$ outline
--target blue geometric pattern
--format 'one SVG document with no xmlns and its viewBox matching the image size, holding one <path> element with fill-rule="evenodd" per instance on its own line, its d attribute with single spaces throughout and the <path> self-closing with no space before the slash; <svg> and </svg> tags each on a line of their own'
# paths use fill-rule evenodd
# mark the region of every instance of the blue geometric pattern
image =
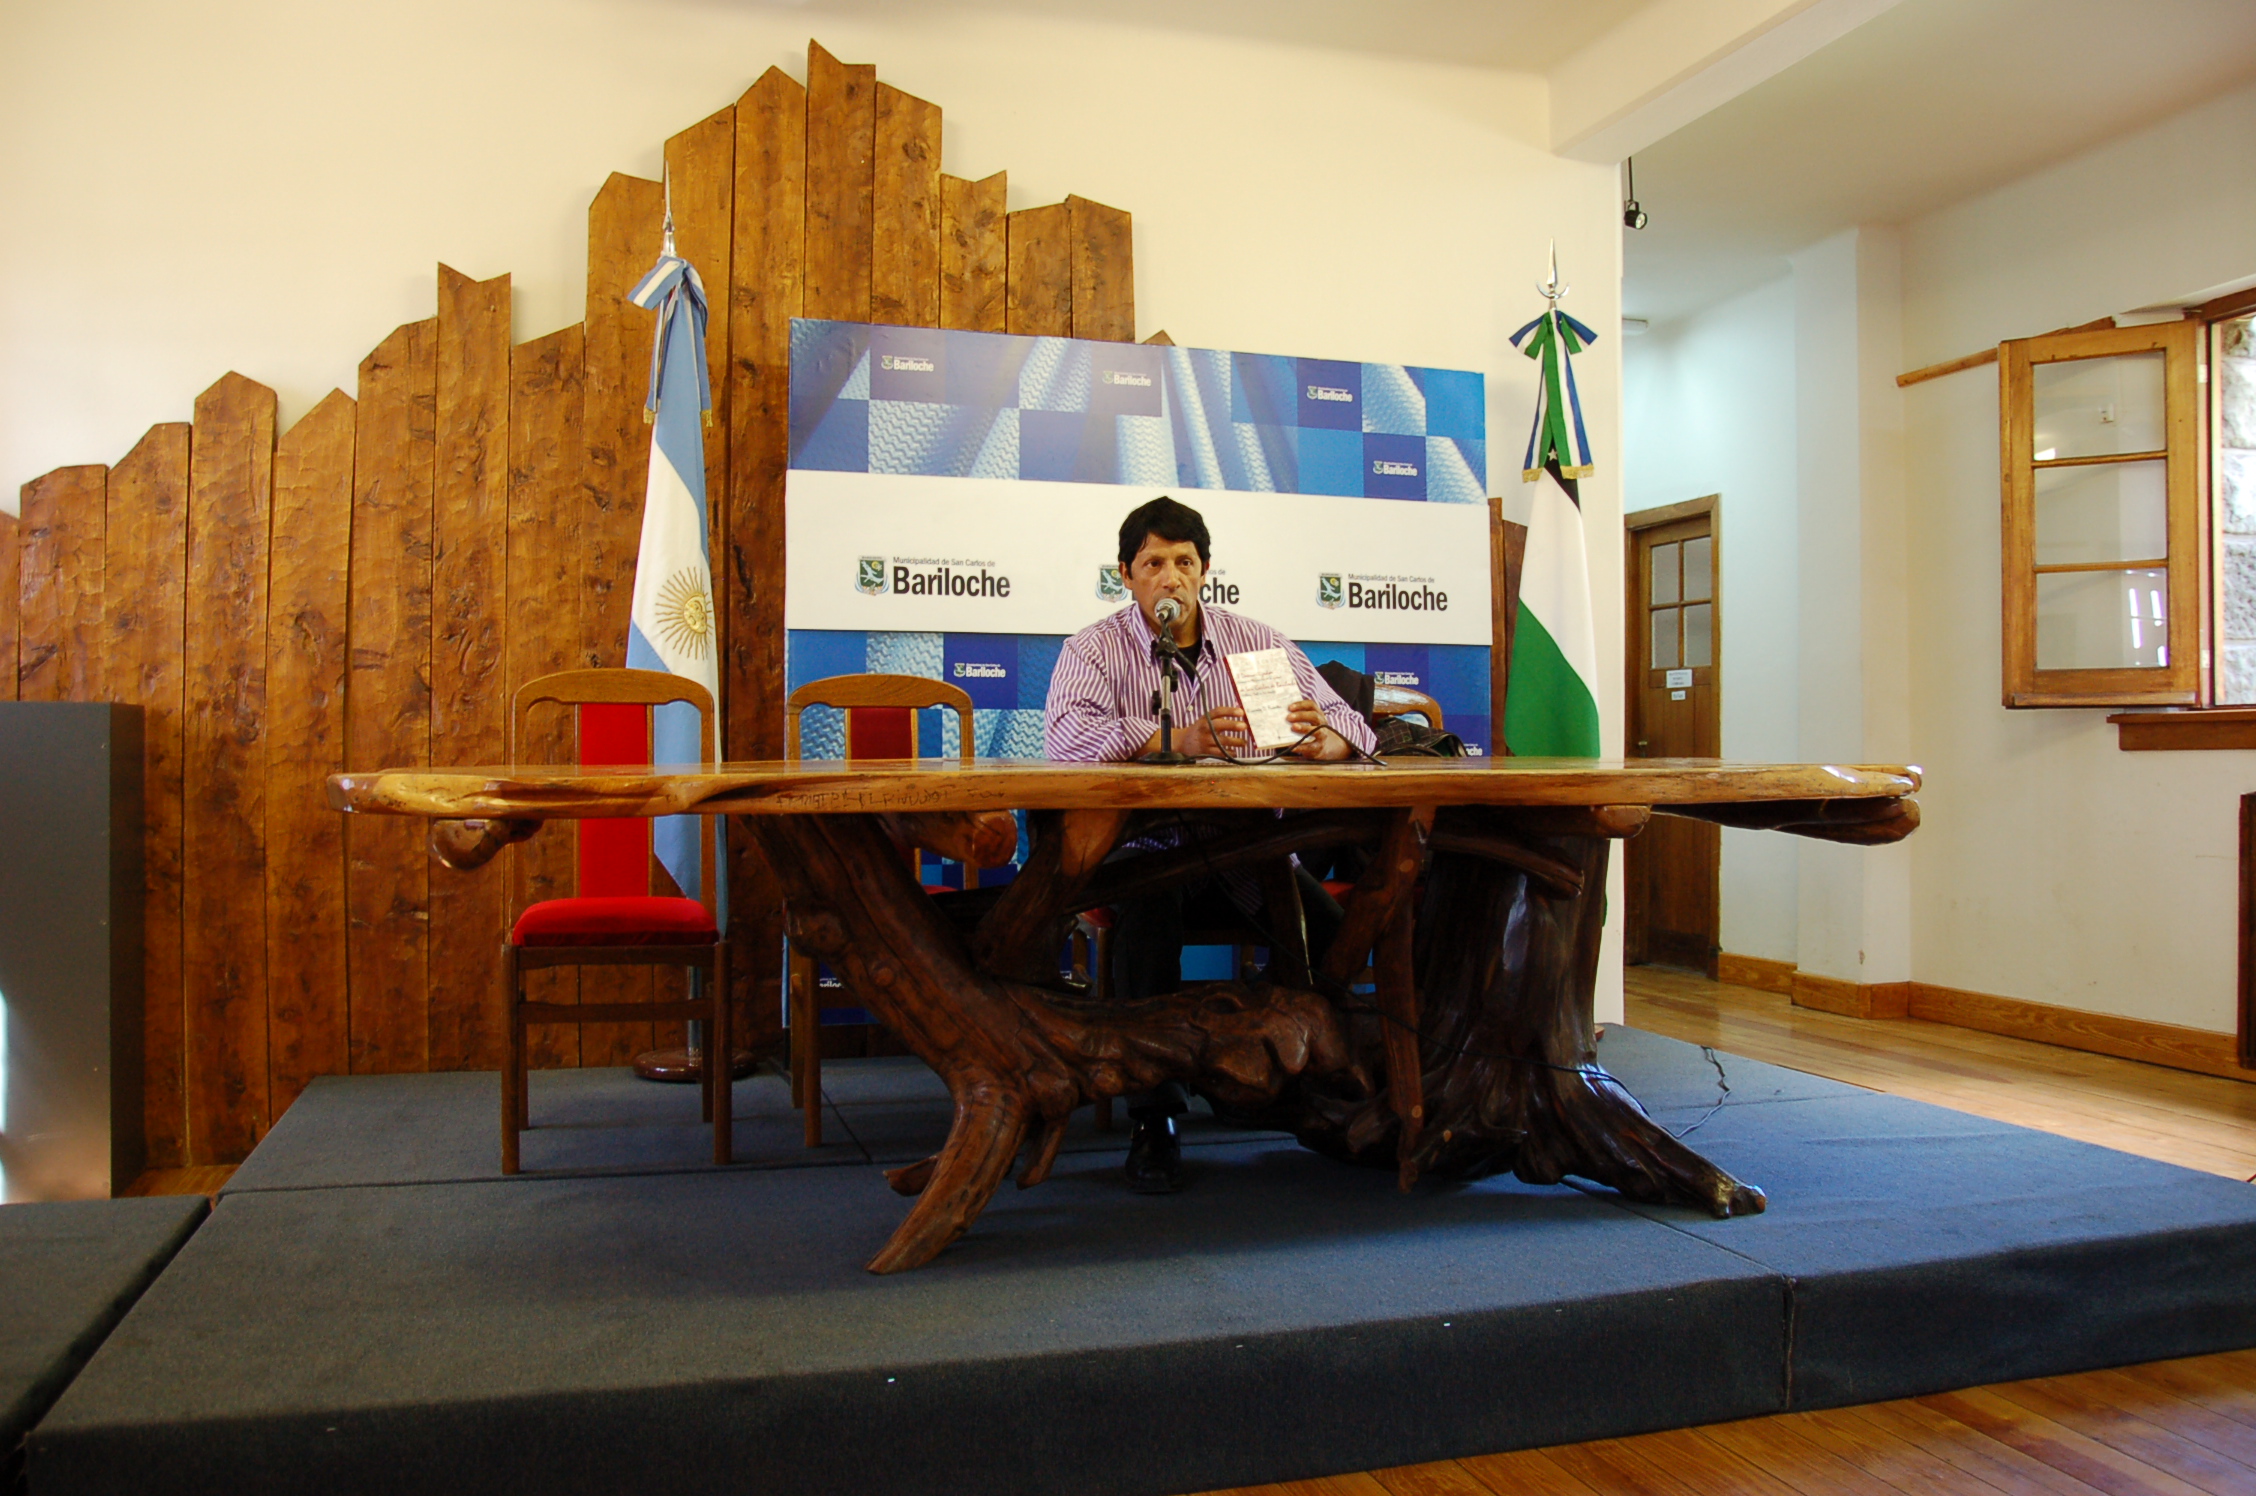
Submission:
<svg viewBox="0 0 2256 1496">
<path fill-rule="evenodd" d="M 881 326 L 798 319 L 793 322 L 790 463 L 795 468 L 962 477 L 973 476 L 1477 503 L 1486 497 L 1485 384 L 1479 373 L 1208 350 Z"/>
</svg>

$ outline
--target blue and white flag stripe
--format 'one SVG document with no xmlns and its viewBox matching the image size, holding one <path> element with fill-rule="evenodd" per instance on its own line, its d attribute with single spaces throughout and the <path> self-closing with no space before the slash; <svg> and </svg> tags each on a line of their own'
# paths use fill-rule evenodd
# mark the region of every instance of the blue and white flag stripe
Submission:
<svg viewBox="0 0 2256 1496">
<path fill-rule="evenodd" d="M 686 260 L 666 254 L 630 293 L 635 305 L 658 311 L 646 415 L 653 432 L 626 656 L 627 667 L 663 671 L 695 680 L 719 701 L 716 617 L 712 593 L 702 429 L 704 412 L 711 408 L 705 348 L 708 307 L 701 278 Z M 687 896 L 700 897 L 699 817 L 659 818 L 653 832 L 655 854 Z M 703 759 L 697 710 L 679 703 L 653 709 L 652 750 L 654 763 L 695 763 Z M 718 902 L 725 927 L 725 886 Z"/>
</svg>

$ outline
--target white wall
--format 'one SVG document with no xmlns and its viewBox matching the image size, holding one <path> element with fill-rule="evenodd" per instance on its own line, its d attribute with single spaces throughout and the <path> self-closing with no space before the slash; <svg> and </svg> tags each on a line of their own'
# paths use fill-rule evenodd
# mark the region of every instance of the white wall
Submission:
<svg viewBox="0 0 2256 1496">
<path fill-rule="evenodd" d="M 188 7 L 157 0 L 85 0 L 77 5 L 0 7 L 0 471 L 0 507 L 15 508 L 17 485 L 61 463 L 116 460 L 152 422 L 187 418 L 195 394 L 231 367 L 277 388 L 285 427 L 334 385 L 351 389 L 358 360 L 396 324 L 431 314 L 436 261 L 480 277 L 511 271 L 520 341 L 580 318 L 587 202 L 612 169 L 657 177 L 663 136 L 728 103 L 771 63 L 803 78 L 807 36 L 946 110 L 944 168 L 972 178 L 1008 168 L 1013 208 L 1079 193 L 1135 212 L 1139 336 L 1161 327 L 1186 344 L 1483 370 L 1490 375 L 1492 491 L 1507 490 L 1532 406 L 1535 371 L 1507 339 L 1538 308 L 1532 290 L 1555 238 L 1575 315 L 1603 330 L 1619 325 L 1620 246 L 1614 170 L 1547 154 L 1549 92 L 1537 76 L 1037 16 L 823 4 L 715 4 L 708 0 L 405 0 L 348 8 L 263 0 Z M 1608 336 L 1577 364 L 1600 469 L 1583 487 L 1602 659 L 1620 651 L 1619 341 Z M 1605 742 L 1620 745 L 1621 684 L 1612 670 L 1599 683 Z M 1608 945 L 1600 1015 L 1619 1016 L 1618 954 Z"/>
<path fill-rule="evenodd" d="M 1901 359 L 1900 245 L 1893 230 L 1868 227 L 1845 231 L 1790 257 L 1796 302 L 1797 469 L 1799 500 L 1800 757 L 1826 763 L 1900 764 L 1911 762 L 1902 401 L 1893 381 Z M 1909 853 L 1902 847 L 1868 849 L 1811 841 L 1798 846 L 1798 965 L 1817 975 L 1866 984 L 1911 979 Z"/>
<path fill-rule="evenodd" d="M 1906 392 L 1911 536 L 1914 751 L 1928 769 L 1924 827 L 1912 838 L 1915 968 L 1925 982 L 2222 1031 L 2234 1027 L 2236 796 L 2256 789 L 2256 753 L 2219 751 L 2123 754 L 2102 710 L 2006 711 L 2001 705 L 1996 370 L 1985 368 L 1915 386 Z M 2015 337 L 2188 296 L 2256 272 L 2256 88 L 2246 88 L 1905 227 L 1905 366 L 1922 366 Z"/>
<path fill-rule="evenodd" d="M 1661 324 L 1623 344 L 1624 505 L 1632 512 L 1716 494 L 1721 568 L 1722 751 L 1726 758 L 1759 761 L 1799 760 L 1799 604 L 1794 281 L 1789 275 L 1674 323 Z M 1793 962 L 1797 953 L 1797 841 L 1776 834 L 1727 830 L 1722 834 L 1720 944 L 1734 953 Z"/>
<path fill-rule="evenodd" d="M 2219 1031 L 2235 1025 L 2237 796 L 2256 789 L 2256 753 L 2121 753 L 2104 709 L 2008 711 L 2001 704 L 1997 371 L 1986 367 L 1896 391 L 1891 374 L 2094 317 L 2193 298 L 2256 273 L 2256 87 L 2247 88 L 1898 229 L 1856 229 L 1792 256 L 1789 276 L 1630 345 L 1624 372 L 1631 508 L 1720 491 L 1725 513 L 1725 752 L 1734 756 L 1912 762 L 1924 767 L 1923 829 L 1896 849 L 1726 840 L 1724 948 L 1862 982 L 1903 979 Z M 1760 506 L 1774 550 L 1757 559 L 1736 504 Z M 1797 430 L 1796 451 L 1780 450 L 1780 431 Z"/>
</svg>

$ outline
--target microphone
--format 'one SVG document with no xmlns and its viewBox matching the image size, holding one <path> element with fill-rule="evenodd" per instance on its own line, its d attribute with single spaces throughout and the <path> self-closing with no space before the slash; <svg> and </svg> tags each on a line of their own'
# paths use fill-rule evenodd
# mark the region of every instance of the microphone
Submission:
<svg viewBox="0 0 2256 1496">
<path fill-rule="evenodd" d="M 1181 652 L 1173 637 L 1172 630 L 1184 614 L 1183 604 L 1175 597 L 1163 597 L 1154 606 L 1154 616 L 1160 630 L 1153 642 L 1154 658 L 1174 657 L 1181 658 Z"/>
</svg>

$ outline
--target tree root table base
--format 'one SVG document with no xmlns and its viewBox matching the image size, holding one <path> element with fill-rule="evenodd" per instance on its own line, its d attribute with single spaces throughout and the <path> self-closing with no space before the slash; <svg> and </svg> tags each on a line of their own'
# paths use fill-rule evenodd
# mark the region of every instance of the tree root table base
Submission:
<svg viewBox="0 0 2256 1496">
<path fill-rule="evenodd" d="M 740 812 L 785 893 L 788 931 L 946 1082 L 954 1102 L 953 1125 L 936 1156 L 889 1172 L 892 1187 L 916 1201 L 869 1270 L 894 1273 L 929 1261 L 972 1224 L 1015 1164 L 1022 1189 L 1046 1178 L 1075 1108 L 1174 1079 L 1335 1159 L 1393 1169 L 1405 1191 L 1421 1177 L 1468 1179 L 1505 1171 L 1546 1185 L 1577 1175 L 1640 1201 L 1690 1204 L 1720 1217 L 1762 1211 L 1765 1197 L 1673 1137 L 1595 1062 L 1593 1008 L 1609 848 L 1660 812 L 1868 846 L 1900 839 L 1918 825 L 1915 771 L 1894 768 L 1471 760 L 1349 773 L 990 764 L 942 772 L 921 765 L 724 765 L 674 771 L 435 770 L 337 776 L 331 796 L 341 809 L 432 816 L 434 853 L 451 866 L 474 866 L 551 816 Z M 1261 877 L 1272 956 L 1264 981 L 1199 984 L 1142 1002 L 1100 1004 L 1059 974 L 1058 955 L 1075 914 L 1237 867 Z M 933 897 L 909 876 L 906 846 L 986 848 L 1006 834 L 1009 805 L 1036 805 L 1028 863 L 1008 886 Z M 1289 859 L 1296 851 L 1361 847 L 1367 859 L 1331 948 L 1309 952 Z M 1185 845 L 1107 863 L 1106 853 L 1141 828 L 1132 816 L 1198 817 Z"/>
</svg>

